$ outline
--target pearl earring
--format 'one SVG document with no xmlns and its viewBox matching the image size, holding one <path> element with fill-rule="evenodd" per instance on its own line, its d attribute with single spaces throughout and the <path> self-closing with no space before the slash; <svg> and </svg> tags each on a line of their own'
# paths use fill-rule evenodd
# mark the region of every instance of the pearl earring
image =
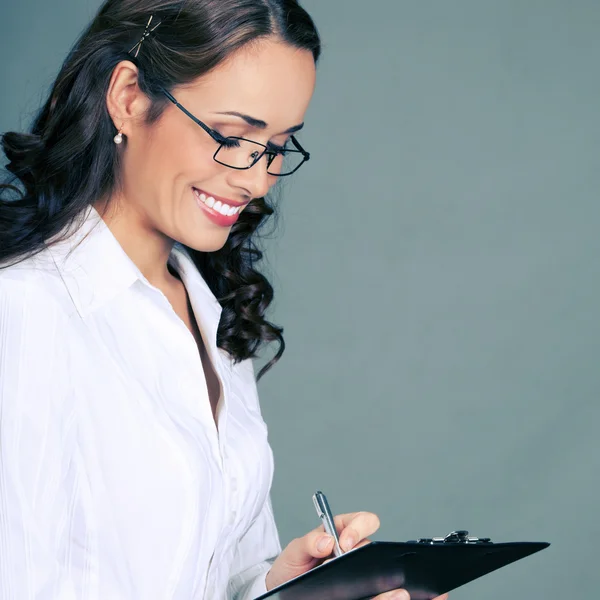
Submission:
<svg viewBox="0 0 600 600">
<path fill-rule="evenodd" d="M 121 128 L 117 134 L 115 135 L 114 140 L 115 144 L 121 144 L 123 140 L 123 136 L 121 132 L 122 128 L 121 126 Z"/>
</svg>

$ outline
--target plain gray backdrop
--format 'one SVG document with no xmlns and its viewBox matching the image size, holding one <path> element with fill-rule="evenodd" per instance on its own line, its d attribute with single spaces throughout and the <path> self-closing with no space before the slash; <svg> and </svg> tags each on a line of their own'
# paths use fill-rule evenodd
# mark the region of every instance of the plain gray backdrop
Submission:
<svg viewBox="0 0 600 600">
<path fill-rule="evenodd" d="M 375 511 L 383 522 L 374 540 L 401 540 L 442 535 L 460 527 L 497 541 L 550 541 L 552 547 L 454 591 L 454 600 L 589 598 L 600 593 L 598 561 L 600 449 L 600 375 L 599 268 L 600 184 L 600 2 L 596 0 L 305 0 L 325 42 L 316 91 L 301 138 L 313 159 L 282 187 L 278 233 L 266 242 L 267 269 L 277 293 L 270 319 L 284 326 L 287 349 L 281 362 L 258 385 L 276 461 L 273 500 L 283 545 L 318 525 L 310 495 L 322 488 L 336 513 L 363 510 Z M 0 131 L 26 129 L 73 41 L 101 3 L 91 0 L 23 0 L 0 5 L 1 69 Z"/>
</svg>

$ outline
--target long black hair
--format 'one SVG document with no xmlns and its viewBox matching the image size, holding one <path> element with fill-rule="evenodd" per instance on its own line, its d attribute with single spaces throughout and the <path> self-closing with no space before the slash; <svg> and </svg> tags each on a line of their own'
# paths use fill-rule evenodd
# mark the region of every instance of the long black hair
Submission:
<svg viewBox="0 0 600 600">
<path fill-rule="evenodd" d="M 132 60 L 139 68 L 138 85 L 152 102 L 144 120 L 149 126 L 158 120 L 169 101 L 160 90 L 186 84 L 207 73 L 237 50 L 257 39 L 274 36 L 295 47 L 312 52 L 316 64 L 320 54 L 320 39 L 312 19 L 296 0 L 106 0 L 91 23 L 78 38 L 67 56 L 44 104 L 27 133 L 7 132 L 2 135 L 2 147 L 9 161 L 5 168 L 13 174 L 8 182 L 0 185 L 0 264 L 4 267 L 32 256 L 44 249 L 51 238 L 53 242 L 60 241 L 85 209 L 99 199 L 109 197 L 118 185 L 121 169 L 117 148 L 112 140 L 116 131 L 106 106 L 106 94 L 113 69 L 121 60 Z M 255 356 L 259 347 L 273 340 L 279 343 L 278 353 L 259 371 L 258 380 L 280 358 L 284 350 L 283 329 L 267 321 L 263 315 L 273 298 L 273 287 L 254 266 L 263 256 L 252 236 L 274 211 L 265 197 L 251 201 L 232 228 L 225 245 L 217 252 L 205 253 L 186 248 L 223 308 L 217 335 L 217 345 L 228 352 L 236 362 Z M 146 39 L 137 58 L 128 53 L 140 39 L 149 18 L 153 14 L 153 24 L 160 21 L 160 27 Z"/>
</svg>

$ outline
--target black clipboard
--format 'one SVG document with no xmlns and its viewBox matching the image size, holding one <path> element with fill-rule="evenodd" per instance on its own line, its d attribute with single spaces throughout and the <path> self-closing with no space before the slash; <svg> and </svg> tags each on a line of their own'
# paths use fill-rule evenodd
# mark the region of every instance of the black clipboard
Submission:
<svg viewBox="0 0 600 600">
<path fill-rule="evenodd" d="M 549 546 L 547 542 L 519 542 L 493 543 L 485 539 L 469 544 L 467 536 L 450 538 L 462 541 L 448 541 L 448 537 L 405 542 L 392 542 L 376 541 L 345 553 L 287 582 L 256 599 L 257 600 L 365 600 L 392 589 L 403 588 L 409 592 L 412 600 L 430 600 L 502 567 L 526 557 Z"/>
</svg>

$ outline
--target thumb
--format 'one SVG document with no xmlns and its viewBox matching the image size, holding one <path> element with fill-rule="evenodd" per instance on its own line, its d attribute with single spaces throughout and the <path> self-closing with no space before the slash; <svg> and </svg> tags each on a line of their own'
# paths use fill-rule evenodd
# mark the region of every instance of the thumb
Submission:
<svg viewBox="0 0 600 600">
<path fill-rule="evenodd" d="M 332 553 L 334 544 L 333 537 L 320 531 L 313 531 L 300 538 L 295 539 L 282 551 L 273 564 L 267 576 L 267 586 L 268 590 L 281 584 L 310 570 L 316 566 Z"/>
</svg>

